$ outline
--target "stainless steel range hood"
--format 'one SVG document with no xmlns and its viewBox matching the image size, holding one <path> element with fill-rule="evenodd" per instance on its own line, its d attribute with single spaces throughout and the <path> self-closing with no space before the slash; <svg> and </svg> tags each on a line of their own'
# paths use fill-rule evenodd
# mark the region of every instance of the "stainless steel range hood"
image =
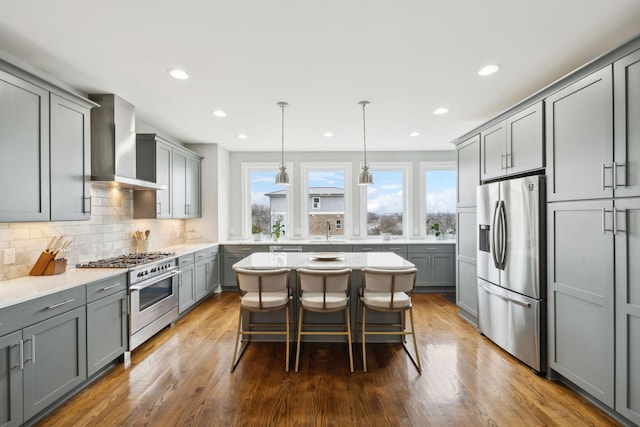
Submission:
<svg viewBox="0 0 640 427">
<path fill-rule="evenodd" d="M 100 104 L 100 108 L 91 109 L 91 136 L 92 140 L 91 163 L 92 172 L 91 177 L 92 182 L 115 187 L 150 190 L 167 190 L 165 185 L 136 178 L 136 142 L 135 119 L 135 107 L 118 96 L 111 94 L 95 94 L 88 97 L 93 101 Z"/>
</svg>

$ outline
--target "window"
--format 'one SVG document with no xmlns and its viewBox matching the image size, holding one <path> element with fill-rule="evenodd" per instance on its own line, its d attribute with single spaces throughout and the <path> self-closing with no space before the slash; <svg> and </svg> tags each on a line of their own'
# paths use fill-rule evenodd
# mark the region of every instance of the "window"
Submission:
<svg viewBox="0 0 640 427">
<path fill-rule="evenodd" d="M 270 234 L 275 221 L 279 221 L 285 225 L 285 233 L 287 223 L 289 208 L 289 199 L 288 195 L 289 187 L 279 185 L 275 185 L 275 176 L 278 171 L 277 167 L 269 166 L 264 166 L 259 164 L 251 165 L 243 164 L 243 178 L 246 182 L 245 188 L 248 194 L 246 198 L 246 206 L 247 218 L 245 221 L 248 235 L 255 231 L 260 230 L 264 234 Z"/>
<path fill-rule="evenodd" d="M 366 235 L 371 236 L 377 236 L 384 232 L 388 232 L 396 236 L 402 236 L 406 234 L 406 226 L 405 222 L 408 203 L 406 196 L 408 192 L 407 185 L 407 179 L 410 167 L 406 165 L 371 165 L 374 184 L 366 186 Z"/>
<path fill-rule="evenodd" d="M 427 235 L 432 235 L 436 234 L 433 228 L 436 223 L 442 237 L 452 237 L 456 231 L 456 172 L 454 163 L 446 162 L 439 163 L 426 163 L 422 165 L 424 185 L 424 206 L 425 210 L 424 219 L 425 230 Z"/>
<path fill-rule="evenodd" d="M 303 189 L 304 213 L 306 217 L 306 235 L 310 238 L 316 238 L 325 237 L 329 226 L 332 236 L 345 236 L 345 222 L 348 218 L 346 210 L 348 195 L 344 184 L 348 181 L 351 164 L 334 163 L 330 164 L 314 163 L 302 164 Z"/>
</svg>

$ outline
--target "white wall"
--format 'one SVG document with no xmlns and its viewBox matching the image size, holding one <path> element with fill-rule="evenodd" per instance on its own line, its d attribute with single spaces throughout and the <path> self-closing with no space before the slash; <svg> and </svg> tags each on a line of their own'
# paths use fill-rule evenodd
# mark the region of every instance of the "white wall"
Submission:
<svg viewBox="0 0 640 427">
<path fill-rule="evenodd" d="M 220 198 L 221 208 L 218 210 L 228 216 L 229 220 L 225 230 L 221 221 L 219 233 L 220 241 L 248 238 L 240 213 L 242 209 L 241 166 L 243 162 L 257 163 L 262 162 L 272 162 L 276 170 L 280 160 L 280 152 L 231 152 L 226 163 L 228 170 L 228 198 Z M 363 222 L 365 207 L 361 206 L 360 196 L 360 188 L 356 183 L 363 155 L 363 152 L 285 152 L 285 161 L 293 172 L 291 178 L 293 184 L 302 182 L 300 163 L 317 162 L 348 162 L 352 163 L 351 180 L 351 205 L 353 226 L 348 231 L 353 238 L 363 238 L 365 228 Z M 417 202 L 420 198 L 420 162 L 433 161 L 455 161 L 455 151 L 376 152 L 367 152 L 367 159 L 369 163 L 383 162 L 410 162 L 412 166 L 411 194 L 407 196 L 415 201 L 412 205 L 412 212 L 408 215 L 410 220 L 419 217 L 419 207 Z M 293 212 L 291 216 L 294 230 L 304 230 L 303 217 L 301 210 L 300 192 L 296 190 L 293 194 Z M 408 229 L 410 238 L 419 238 L 423 235 L 414 232 L 416 227 L 410 224 Z M 289 234 L 293 238 L 303 238 L 302 234 L 295 233 Z M 358 229 L 358 233 L 353 233 L 354 229 Z"/>
</svg>

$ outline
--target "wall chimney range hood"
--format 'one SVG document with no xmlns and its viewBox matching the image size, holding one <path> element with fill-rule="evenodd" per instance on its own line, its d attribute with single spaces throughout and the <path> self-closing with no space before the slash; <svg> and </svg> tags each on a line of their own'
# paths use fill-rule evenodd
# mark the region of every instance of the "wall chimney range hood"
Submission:
<svg viewBox="0 0 640 427">
<path fill-rule="evenodd" d="M 91 182 L 98 184 L 123 188 L 150 190 L 166 190 L 168 186 L 136 178 L 136 142 L 135 119 L 135 107 L 124 99 L 112 94 L 93 94 L 88 97 L 101 106 L 91 110 Z"/>
</svg>

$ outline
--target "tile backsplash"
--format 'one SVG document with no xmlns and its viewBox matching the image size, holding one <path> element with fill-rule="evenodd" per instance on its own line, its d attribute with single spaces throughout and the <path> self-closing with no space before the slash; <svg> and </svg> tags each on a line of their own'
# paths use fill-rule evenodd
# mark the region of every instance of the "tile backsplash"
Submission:
<svg viewBox="0 0 640 427">
<path fill-rule="evenodd" d="M 133 219 L 133 190 L 103 187 L 92 185 L 91 189 L 92 203 L 92 215 L 89 221 L 0 223 L 0 281 L 12 279 L 28 275 L 31 268 L 52 237 L 63 235 L 73 240 L 67 258 L 70 266 L 83 262 L 100 259 L 137 251 L 133 233 L 137 230 L 150 230 L 149 250 L 154 251 L 172 245 L 184 243 L 185 227 L 185 220 L 141 220 Z M 16 248 L 16 263 L 9 265 L 4 265 L 3 249 Z"/>
</svg>

